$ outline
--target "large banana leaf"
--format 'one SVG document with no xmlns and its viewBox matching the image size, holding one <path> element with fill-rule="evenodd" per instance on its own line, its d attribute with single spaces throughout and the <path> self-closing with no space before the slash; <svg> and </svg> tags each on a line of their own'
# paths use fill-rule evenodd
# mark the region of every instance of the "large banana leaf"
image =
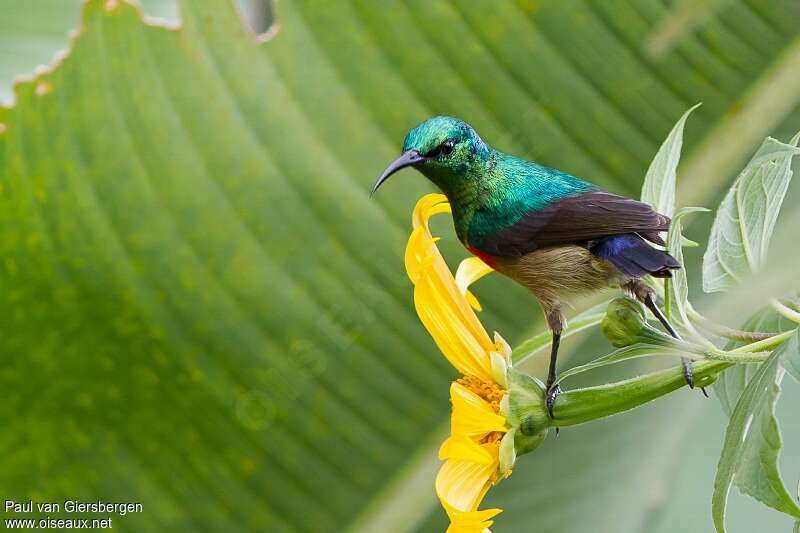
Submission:
<svg viewBox="0 0 800 533">
<path fill-rule="evenodd" d="M 552 164 L 622 193 L 636 194 L 650 159 L 678 116 L 700 100 L 685 139 L 692 170 L 708 168 L 736 116 L 759 112 L 759 120 L 735 130 L 741 157 L 795 105 L 800 93 L 788 71 L 799 60 L 795 10 L 785 2 L 728 2 L 659 57 L 651 58 L 642 46 L 668 11 L 659 1 L 603 2 L 325 2 L 285 0 L 276 5 L 280 31 L 268 42 L 257 46 L 229 0 L 180 1 L 181 30 L 143 24 L 138 11 L 123 1 L 90 0 L 82 11 L 82 30 L 61 64 L 17 86 L 15 106 L 0 110 L 0 320 L 2 451 L 0 486 L 16 499 L 141 501 L 145 511 L 118 519 L 120 529 L 403 530 L 434 523 L 433 450 L 446 420 L 449 371 L 413 315 L 410 289 L 401 268 L 410 207 L 427 185 L 412 175 L 396 177 L 375 201 L 367 199 L 368 184 L 397 150 L 405 129 L 434 113 L 464 117 L 496 146 Z M 669 483 L 686 423 L 666 405 L 567 432 L 532 457 L 525 457 L 513 478 L 492 498 L 506 510 L 500 530 L 578 531 L 604 522 L 637 532 L 660 502 L 641 487 Z M 520 337 L 540 314 L 530 298 L 498 279 L 478 286 L 485 322 L 512 340 Z M 37 32 L 26 3 L 1 0 L 0 36 L 13 40 L 18 33 L 37 45 L 36 54 L 18 53 L 2 67 L 30 70 L 53 42 L 54 29 L 39 39 L 13 21 L 25 20 Z M 729 174 L 713 166 L 711 173 L 692 177 L 706 196 L 717 192 Z M 37 16 L 52 28 L 73 26 L 74 11 L 53 9 Z M 658 453 L 653 461 L 637 446 L 644 432 Z M 601 348 L 595 340 L 582 353 L 588 359 Z"/>
</svg>

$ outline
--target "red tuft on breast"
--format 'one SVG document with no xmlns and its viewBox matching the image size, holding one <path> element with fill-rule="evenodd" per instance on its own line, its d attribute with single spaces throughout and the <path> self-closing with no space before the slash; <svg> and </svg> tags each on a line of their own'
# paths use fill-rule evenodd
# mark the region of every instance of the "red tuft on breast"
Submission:
<svg viewBox="0 0 800 533">
<path fill-rule="evenodd" d="M 490 267 L 496 270 L 496 264 L 493 260 L 492 256 L 484 253 L 469 246 L 465 246 L 468 251 L 473 255 L 479 258 Z"/>
</svg>

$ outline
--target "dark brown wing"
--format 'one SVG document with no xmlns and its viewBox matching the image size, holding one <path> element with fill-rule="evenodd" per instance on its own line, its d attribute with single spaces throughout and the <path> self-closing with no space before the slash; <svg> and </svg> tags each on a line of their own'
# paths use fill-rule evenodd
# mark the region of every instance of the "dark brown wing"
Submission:
<svg viewBox="0 0 800 533">
<path fill-rule="evenodd" d="M 637 233 L 656 244 L 664 244 L 657 233 L 669 229 L 670 218 L 656 212 L 647 204 L 602 191 L 592 191 L 554 202 L 543 208 L 528 213 L 512 225 L 496 233 L 485 236 L 474 243 L 470 243 L 473 248 L 490 255 L 511 257 L 523 255 L 539 248 L 562 244 L 582 244 L 592 240 L 618 234 Z"/>
</svg>

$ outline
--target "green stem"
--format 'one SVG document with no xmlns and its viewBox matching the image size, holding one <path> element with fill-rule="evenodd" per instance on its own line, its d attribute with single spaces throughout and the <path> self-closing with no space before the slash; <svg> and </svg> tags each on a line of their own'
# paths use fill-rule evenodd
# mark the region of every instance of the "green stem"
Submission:
<svg viewBox="0 0 800 533">
<path fill-rule="evenodd" d="M 770 332 L 759 332 L 739 330 L 715 323 L 699 313 L 691 305 L 687 305 L 688 317 L 702 329 L 715 335 L 732 340 L 746 342 L 752 342 L 767 339 L 777 334 Z"/>
<path fill-rule="evenodd" d="M 605 417 L 637 407 L 687 385 L 680 367 L 655 372 L 627 380 L 609 384 L 563 392 L 556 400 L 554 407 L 554 418 L 551 425 L 560 427 L 574 425 Z M 693 364 L 693 374 L 696 383 L 701 384 L 733 364 L 729 362 L 704 360 Z"/>
<path fill-rule="evenodd" d="M 751 352 L 768 351 L 773 349 L 781 344 L 793 335 L 796 330 L 792 329 L 787 331 L 777 334 L 769 338 L 755 342 L 730 350 L 733 353 L 742 353 Z"/>
<path fill-rule="evenodd" d="M 724 361 L 734 363 L 760 363 L 765 361 L 771 352 L 740 352 L 726 351 L 714 349 L 705 352 L 705 358 L 711 360 Z"/>
<path fill-rule="evenodd" d="M 556 400 L 554 407 L 554 417 L 550 424 L 560 427 L 574 425 L 601 418 L 631 409 L 665 395 L 686 385 L 685 379 L 680 368 L 670 368 L 618 382 L 564 392 Z M 696 386 L 704 386 L 711 383 L 717 374 L 736 363 L 717 360 L 700 360 L 693 363 L 693 374 Z M 773 349 L 794 334 L 793 330 L 731 350 L 731 353 L 747 353 L 767 351 Z"/>
<path fill-rule="evenodd" d="M 771 303 L 774 309 L 775 309 L 784 317 L 796 323 L 800 323 L 800 313 L 788 307 L 776 299 L 772 299 Z"/>
</svg>

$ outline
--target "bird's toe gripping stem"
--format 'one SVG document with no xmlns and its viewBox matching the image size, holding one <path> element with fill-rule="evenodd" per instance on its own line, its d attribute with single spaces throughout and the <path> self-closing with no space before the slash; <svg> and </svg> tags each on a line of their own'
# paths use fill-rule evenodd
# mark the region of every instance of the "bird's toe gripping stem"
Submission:
<svg viewBox="0 0 800 533">
<path fill-rule="evenodd" d="M 641 295 L 635 291 L 634 293 L 656 317 L 661 323 L 670 335 L 674 338 L 680 340 L 680 336 L 672 326 L 655 302 L 653 295 L 652 289 L 647 288 Z M 686 382 L 690 388 L 694 389 L 694 383 L 692 367 L 692 361 L 686 357 L 681 359 L 683 374 Z M 704 387 L 700 387 L 703 394 L 707 399 L 709 396 Z"/>
<path fill-rule="evenodd" d="M 553 409 L 556 398 L 560 395 L 562 391 L 559 384 L 558 384 L 548 386 L 546 393 L 545 399 L 545 403 L 549 417 L 553 420 Z"/>
<path fill-rule="evenodd" d="M 692 365 L 692 361 L 687 358 L 681 359 L 683 374 L 686 382 L 691 389 L 694 389 L 694 383 Z M 705 388 L 706 387 L 700 387 L 700 390 L 707 399 L 709 395 Z"/>
</svg>

